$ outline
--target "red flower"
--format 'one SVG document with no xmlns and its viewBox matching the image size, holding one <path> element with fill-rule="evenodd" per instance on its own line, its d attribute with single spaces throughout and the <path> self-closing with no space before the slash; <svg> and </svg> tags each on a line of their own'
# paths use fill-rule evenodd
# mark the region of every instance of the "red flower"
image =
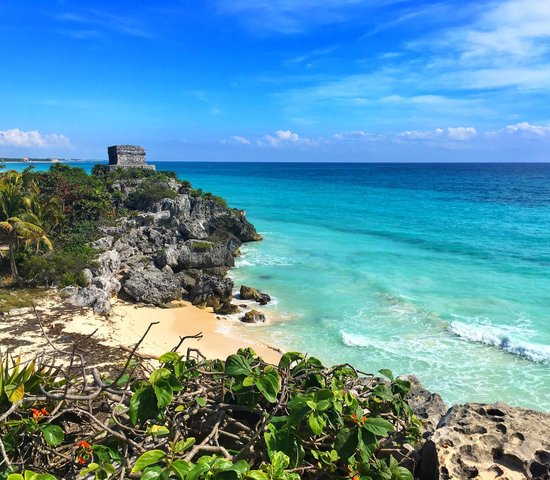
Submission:
<svg viewBox="0 0 550 480">
<path fill-rule="evenodd" d="M 46 408 L 39 409 L 31 408 L 32 414 L 33 419 L 37 421 L 41 419 L 44 415 L 45 416 L 49 415 L 49 413 L 46 409 Z"/>
<path fill-rule="evenodd" d="M 83 440 L 77 443 L 77 447 L 85 448 L 86 449 L 90 449 L 91 447 L 91 445 L 87 442 Z"/>
</svg>

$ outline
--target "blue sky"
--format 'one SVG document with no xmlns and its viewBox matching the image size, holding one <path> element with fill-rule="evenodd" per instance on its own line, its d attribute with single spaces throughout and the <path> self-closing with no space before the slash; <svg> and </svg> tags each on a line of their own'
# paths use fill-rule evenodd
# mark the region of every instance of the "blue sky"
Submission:
<svg viewBox="0 0 550 480">
<path fill-rule="evenodd" d="M 153 1 L 5 0 L 0 3 L 1 61 L 0 90 L 0 156 L 52 156 L 105 159 L 107 145 L 125 143 L 144 145 L 151 160 L 342 161 L 550 161 L 550 0 L 465 1 L 353 0 L 159 0 Z"/>
</svg>

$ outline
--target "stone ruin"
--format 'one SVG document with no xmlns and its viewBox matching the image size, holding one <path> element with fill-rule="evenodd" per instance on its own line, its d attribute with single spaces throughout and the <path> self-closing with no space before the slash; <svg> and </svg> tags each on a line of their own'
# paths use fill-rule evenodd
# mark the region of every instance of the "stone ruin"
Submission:
<svg viewBox="0 0 550 480">
<path fill-rule="evenodd" d="M 108 167 L 110 171 L 118 168 L 125 168 L 134 167 L 150 169 L 155 169 L 155 165 L 147 165 L 145 158 L 146 156 L 144 148 L 140 146 L 122 145 L 109 146 L 108 149 L 109 164 Z"/>
</svg>

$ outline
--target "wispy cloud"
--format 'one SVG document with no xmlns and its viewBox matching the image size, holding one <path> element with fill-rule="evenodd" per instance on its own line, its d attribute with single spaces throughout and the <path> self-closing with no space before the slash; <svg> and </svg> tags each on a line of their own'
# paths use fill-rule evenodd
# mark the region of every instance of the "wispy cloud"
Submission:
<svg viewBox="0 0 550 480">
<path fill-rule="evenodd" d="M 100 35 L 104 32 L 109 32 L 136 37 L 147 38 L 152 38 L 153 34 L 143 26 L 141 21 L 131 16 L 110 14 L 105 11 L 91 10 L 82 13 L 67 12 L 54 16 L 58 21 L 78 27 L 70 30 L 61 31 L 76 38 L 84 39 Z"/>
<path fill-rule="evenodd" d="M 0 131 L 0 146 L 36 148 L 65 147 L 70 146 L 70 141 L 66 136 L 58 134 L 42 134 L 38 131 L 24 131 L 16 128 L 11 130 Z"/>
<path fill-rule="evenodd" d="M 277 130 L 274 135 L 266 135 L 258 140 L 257 144 L 261 146 L 267 146 L 276 147 L 288 145 L 317 145 L 317 140 L 309 138 L 302 137 L 296 133 L 289 130 Z"/>
<path fill-rule="evenodd" d="M 387 0 L 383 1 L 367 0 L 272 0 L 268 1 L 246 0 L 217 0 L 216 4 L 219 12 L 238 16 L 245 25 L 258 32 L 273 32 L 283 34 L 293 34 L 302 33 L 316 27 L 345 23 L 364 21 L 365 17 L 358 14 L 390 4 L 399 2 L 399 0 Z"/>
<path fill-rule="evenodd" d="M 232 145 L 230 144 L 237 145 L 251 145 L 252 142 L 247 138 L 243 136 L 236 135 L 229 138 L 230 139 L 225 139 L 221 140 L 221 144 Z"/>
</svg>

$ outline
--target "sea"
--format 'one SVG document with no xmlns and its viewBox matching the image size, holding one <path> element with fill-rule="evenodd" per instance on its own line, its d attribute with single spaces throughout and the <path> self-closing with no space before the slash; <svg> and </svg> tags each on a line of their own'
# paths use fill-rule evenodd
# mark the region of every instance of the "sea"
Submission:
<svg viewBox="0 0 550 480">
<path fill-rule="evenodd" d="M 246 163 L 157 162 L 157 169 L 176 171 L 179 178 L 191 181 L 194 186 L 224 197 L 230 205 L 243 210 L 265 240 L 245 245 L 231 274 L 237 288 L 242 284 L 256 287 L 274 299 L 265 309 L 270 321 L 263 325 L 243 325 L 229 319 L 219 327 L 235 335 L 257 339 L 288 351 L 304 351 L 328 364 L 350 363 L 366 373 L 389 367 L 396 374 L 415 373 L 429 390 L 438 392 L 448 404 L 498 401 L 550 412 L 550 164 L 494 164 Z M 89 171 L 93 163 L 81 163 Z"/>
</svg>

